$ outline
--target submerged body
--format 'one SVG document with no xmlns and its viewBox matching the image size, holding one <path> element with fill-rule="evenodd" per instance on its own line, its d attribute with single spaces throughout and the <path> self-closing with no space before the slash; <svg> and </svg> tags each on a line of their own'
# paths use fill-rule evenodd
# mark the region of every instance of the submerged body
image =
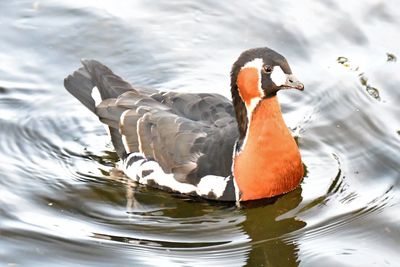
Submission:
<svg viewBox="0 0 400 267">
<path fill-rule="evenodd" d="M 162 189 L 224 201 L 245 201 L 271 197 L 291 191 L 299 185 L 304 174 L 298 147 L 284 122 L 276 94 L 280 89 L 293 88 L 302 90 L 303 86 L 293 75 L 284 57 L 266 47 L 245 51 L 233 65 L 231 77 L 231 87 L 233 103 L 219 94 L 197 94 L 166 92 L 161 92 L 154 90 L 137 90 L 99 62 L 91 60 L 82 62 L 84 66 L 65 79 L 65 88 L 101 119 L 109 128 L 112 141 L 117 152 L 123 163 L 123 169 L 126 175 L 138 182 Z M 100 104 L 96 104 L 92 96 L 93 90 L 98 90 L 101 98 Z M 279 73 L 283 79 L 281 83 L 276 81 Z"/>
</svg>

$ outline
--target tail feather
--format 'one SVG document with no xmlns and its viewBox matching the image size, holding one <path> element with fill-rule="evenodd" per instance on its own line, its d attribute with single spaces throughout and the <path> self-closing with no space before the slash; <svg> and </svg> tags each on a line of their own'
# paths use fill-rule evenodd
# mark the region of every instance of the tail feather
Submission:
<svg viewBox="0 0 400 267">
<path fill-rule="evenodd" d="M 86 60 L 86 59 L 81 61 L 85 69 L 89 74 L 93 83 L 99 90 L 102 99 L 115 98 L 124 93 L 128 91 L 132 91 L 137 92 L 129 83 L 125 81 L 120 77 L 115 74 L 107 67 L 99 62 L 95 60 Z"/>
<path fill-rule="evenodd" d="M 72 74 L 68 76 L 68 77 L 64 79 L 64 86 L 67 90 L 69 92 L 82 103 L 86 107 L 93 112 L 95 112 L 95 102 L 91 95 L 92 90 L 95 85 L 92 80 L 89 73 L 83 68 L 80 68 Z"/>
<path fill-rule="evenodd" d="M 109 131 L 113 145 L 118 155 L 121 159 L 125 158 L 127 154 L 122 141 L 122 137 L 118 127 L 119 125 L 119 116 L 103 118 L 98 113 L 96 107 L 96 103 L 92 96 L 92 92 L 95 87 L 99 90 L 102 101 L 112 98 L 116 98 L 120 95 L 128 91 L 132 91 L 137 92 L 131 85 L 115 74 L 108 68 L 99 62 L 94 60 L 82 60 L 83 67 L 80 68 L 70 75 L 64 80 L 64 85 L 68 92 L 69 92 L 91 111 L 99 116 L 100 120 L 106 123 L 109 127 Z"/>
</svg>

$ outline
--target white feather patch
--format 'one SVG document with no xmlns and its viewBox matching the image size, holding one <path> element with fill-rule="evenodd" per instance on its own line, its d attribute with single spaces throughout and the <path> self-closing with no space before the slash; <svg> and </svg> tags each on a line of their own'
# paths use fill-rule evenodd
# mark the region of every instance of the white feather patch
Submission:
<svg viewBox="0 0 400 267">
<path fill-rule="evenodd" d="M 167 187 L 174 191 L 186 194 L 196 191 L 196 186 L 186 183 L 179 182 L 175 179 L 173 174 L 166 174 L 158 163 L 154 161 L 146 161 L 142 153 L 131 153 L 128 157 L 124 162 L 124 173 L 130 178 L 142 184 L 148 184 L 152 182 L 160 186 Z M 132 157 L 136 157 L 138 156 L 144 159 L 140 159 L 128 165 L 127 164 Z M 142 176 L 143 171 L 151 171 L 147 176 Z"/>
<path fill-rule="evenodd" d="M 242 68 L 255 68 L 259 70 L 260 72 L 262 68 L 264 63 L 263 64 L 263 59 L 259 58 L 256 58 L 251 61 L 247 62 Z"/>
<path fill-rule="evenodd" d="M 132 153 L 123 161 L 122 166 L 122 168 L 125 174 L 130 178 L 138 182 L 138 180 L 136 176 L 137 175 L 137 171 L 142 163 L 145 161 L 145 158 L 143 154 L 141 153 Z M 127 164 L 133 157 L 138 157 L 142 159 L 137 160 L 127 166 Z"/>
<path fill-rule="evenodd" d="M 131 153 L 123 163 L 123 169 L 125 174 L 132 179 L 142 184 L 149 184 L 154 183 L 159 186 L 166 187 L 176 192 L 184 194 L 195 193 L 200 196 L 202 195 L 206 196 L 212 192 L 218 199 L 222 196 L 227 186 L 230 177 L 215 176 L 213 175 L 208 175 L 201 178 L 199 184 L 196 186 L 190 184 L 177 181 L 172 173 L 170 174 L 165 173 L 159 164 L 155 161 L 147 161 L 142 153 Z M 128 165 L 127 164 L 133 157 L 139 157 L 140 159 Z M 150 173 L 144 176 L 142 174 L 146 171 Z"/>
<path fill-rule="evenodd" d="M 140 152 L 143 152 L 141 138 L 139 133 L 140 127 L 139 128 L 140 124 L 141 122 L 142 124 L 143 117 L 142 117 L 138 119 L 136 125 L 136 129 L 138 140 L 138 148 Z M 138 113 L 138 110 L 137 111 Z"/>
<path fill-rule="evenodd" d="M 236 142 L 235 142 L 233 150 L 232 159 L 231 172 L 233 177 L 233 181 L 235 192 L 235 196 L 236 204 L 239 208 L 240 207 L 239 202 L 240 204 L 240 199 L 239 201 L 240 195 L 240 191 L 236 181 L 236 179 L 234 176 L 235 162 L 235 158 L 237 154 L 238 149 L 237 145 L 239 144 Z M 240 154 L 240 151 L 239 152 Z"/>
<path fill-rule="evenodd" d="M 250 103 L 251 104 L 246 107 L 247 111 L 247 114 L 248 120 L 250 123 L 251 117 L 251 116 L 254 110 L 261 100 L 261 98 L 259 97 L 255 97 L 257 98 L 252 98 L 250 102 Z"/>
<path fill-rule="evenodd" d="M 138 182 L 144 184 L 148 184 L 150 180 L 160 186 L 167 187 L 173 190 L 181 193 L 186 194 L 193 192 L 197 189 L 195 186 L 187 183 L 183 183 L 179 182 L 175 179 L 173 174 L 166 174 L 158 163 L 154 161 L 148 161 L 143 163 L 138 170 L 139 176 L 140 178 Z M 149 175 L 142 177 L 141 176 L 142 171 L 149 171 L 153 171 Z"/>
<path fill-rule="evenodd" d="M 280 86 L 286 83 L 287 78 L 287 74 L 285 74 L 281 68 L 282 67 L 276 66 L 272 72 L 271 74 L 271 78 L 274 83 L 278 86 Z"/>
<path fill-rule="evenodd" d="M 98 106 L 102 101 L 102 99 L 99 91 L 97 87 L 95 87 L 97 86 L 93 87 L 91 94 L 91 96 L 95 102 L 95 106 Z"/>
<path fill-rule="evenodd" d="M 225 177 L 212 175 L 209 175 L 202 177 L 199 183 L 198 182 L 196 193 L 199 195 L 207 195 L 212 192 L 217 197 L 215 198 L 220 198 L 223 194 L 227 186 L 228 180 L 229 182 L 229 177 Z"/>
<path fill-rule="evenodd" d="M 131 152 L 129 148 L 128 142 L 127 141 L 127 137 L 125 135 L 121 135 L 123 144 L 126 152 L 129 153 Z M 124 122 L 126 114 L 131 110 L 127 110 L 123 112 L 120 117 L 120 123 L 123 128 L 124 126 Z"/>
<path fill-rule="evenodd" d="M 246 105 L 247 115 L 248 122 L 247 129 L 249 129 L 253 112 L 261 100 L 261 97 L 264 96 L 264 91 L 262 90 L 261 83 L 261 70 L 263 66 L 263 61 L 261 58 L 257 58 L 245 64 L 243 68 L 251 68 L 249 67 L 256 68 L 258 71 L 258 88 L 260 92 L 260 97 L 258 97 L 252 98 L 249 105 Z M 248 130 L 247 132 L 243 142 L 241 149 L 244 147 L 247 141 L 248 135 Z M 240 95 L 240 91 L 239 89 L 239 93 Z M 239 154 L 241 151 L 240 149 Z"/>
</svg>

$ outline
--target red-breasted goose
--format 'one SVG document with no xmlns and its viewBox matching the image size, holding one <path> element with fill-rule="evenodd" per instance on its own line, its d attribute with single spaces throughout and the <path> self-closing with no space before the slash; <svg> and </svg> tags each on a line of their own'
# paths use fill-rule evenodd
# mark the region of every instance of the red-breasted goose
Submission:
<svg viewBox="0 0 400 267">
<path fill-rule="evenodd" d="M 108 126 L 114 147 L 122 162 L 123 169 L 126 175 L 137 182 L 166 190 L 223 201 L 245 201 L 272 197 L 286 193 L 296 188 L 301 182 L 303 175 L 303 167 L 298 147 L 283 119 L 277 97 L 278 90 L 294 88 L 302 91 L 305 87 L 293 75 L 289 65 L 283 56 L 268 48 L 257 48 L 244 51 L 233 65 L 231 72 L 231 85 L 232 101 L 218 94 L 165 92 L 153 90 L 141 90 L 132 86 L 99 62 L 92 60 L 82 60 L 83 67 L 67 77 L 64 82 L 65 88 L 90 110 L 96 114 L 102 122 Z M 102 99 L 96 104 L 91 92 L 97 89 Z"/>
</svg>

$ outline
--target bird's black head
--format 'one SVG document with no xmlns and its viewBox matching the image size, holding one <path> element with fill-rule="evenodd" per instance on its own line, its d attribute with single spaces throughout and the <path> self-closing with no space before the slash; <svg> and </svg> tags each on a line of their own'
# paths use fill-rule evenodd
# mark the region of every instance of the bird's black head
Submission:
<svg viewBox="0 0 400 267">
<path fill-rule="evenodd" d="M 240 135 L 240 139 L 244 138 L 248 121 L 248 114 L 252 112 L 259 102 L 263 99 L 275 96 L 278 91 L 284 89 L 293 89 L 304 90 L 304 85 L 294 76 L 288 63 L 284 57 L 278 53 L 268 48 L 257 48 L 244 51 L 233 65 L 231 72 L 231 91 L 234 105 L 239 126 Z"/>
</svg>

